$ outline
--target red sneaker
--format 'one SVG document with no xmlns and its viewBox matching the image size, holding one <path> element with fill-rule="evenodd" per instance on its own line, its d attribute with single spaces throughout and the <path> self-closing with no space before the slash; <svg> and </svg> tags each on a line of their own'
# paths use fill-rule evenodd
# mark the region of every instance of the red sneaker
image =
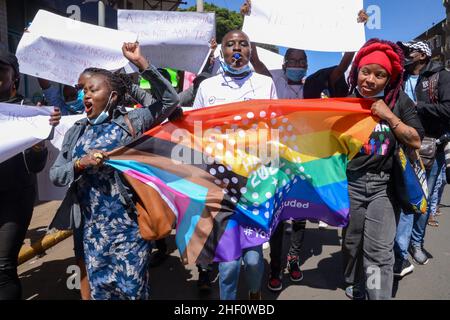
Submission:
<svg viewBox="0 0 450 320">
<path fill-rule="evenodd" d="M 294 256 L 288 256 L 288 263 L 287 267 L 290 275 L 290 279 L 295 282 L 298 282 L 302 280 L 303 278 L 303 274 L 301 270 L 300 269 L 299 260 L 298 262 L 298 257 Z"/>
<path fill-rule="evenodd" d="M 282 280 L 281 273 L 271 273 L 270 277 L 269 278 L 268 285 L 267 285 L 269 290 L 276 292 L 281 291 L 282 289 Z"/>
</svg>

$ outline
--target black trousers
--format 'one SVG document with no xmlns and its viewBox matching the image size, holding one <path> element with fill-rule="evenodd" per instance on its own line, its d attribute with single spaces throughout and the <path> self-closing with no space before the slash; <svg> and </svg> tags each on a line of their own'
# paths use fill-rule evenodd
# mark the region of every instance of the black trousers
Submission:
<svg viewBox="0 0 450 320">
<path fill-rule="evenodd" d="M 31 220 L 36 194 L 36 189 L 34 185 L 23 189 L 4 191 L 0 192 L 0 300 L 8 300 L 21 299 L 21 285 L 17 274 L 18 256 Z"/>
<path fill-rule="evenodd" d="M 281 272 L 282 266 L 282 253 L 283 245 L 284 223 L 280 222 L 277 227 L 275 231 L 272 235 L 270 239 L 270 263 L 272 273 L 277 273 Z M 298 257 L 300 253 L 301 249 L 303 245 L 306 222 L 306 220 L 293 220 L 292 223 L 291 244 L 289 249 L 288 256 L 293 256 Z"/>
<path fill-rule="evenodd" d="M 356 285 L 365 290 L 370 300 L 388 299 L 392 298 L 394 254 L 393 250 L 396 231 L 396 214 L 398 210 L 395 205 L 390 174 L 382 172 L 378 174 L 368 173 L 360 176 L 356 173 L 354 178 L 348 171 L 348 186 L 350 201 L 350 218 L 348 226 L 343 229 L 343 241 L 342 246 L 345 282 L 350 285 Z"/>
</svg>

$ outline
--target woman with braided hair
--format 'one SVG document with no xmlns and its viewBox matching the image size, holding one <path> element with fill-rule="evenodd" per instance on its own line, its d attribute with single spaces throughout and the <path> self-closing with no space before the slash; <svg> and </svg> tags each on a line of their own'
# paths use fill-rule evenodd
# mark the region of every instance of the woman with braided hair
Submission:
<svg viewBox="0 0 450 320">
<path fill-rule="evenodd" d="M 396 231 L 396 215 L 399 211 L 393 193 L 392 169 L 396 144 L 400 143 L 405 146 L 414 149 L 420 148 L 423 129 L 413 103 L 402 90 L 404 56 L 401 49 L 394 43 L 373 38 L 367 42 L 356 55 L 348 79 L 351 94 L 355 97 L 373 99 L 371 110 L 373 115 L 380 119 L 378 124 L 369 138 L 360 151 L 348 164 L 347 174 L 350 203 L 350 222 L 343 231 L 344 278 L 347 284 L 346 295 L 354 299 L 390 299 L 392 295 L 394 255 L 393 248 Z"/>
<path fill-rule="evenodd" d="M 140 237 L 136 211 L 132 199 L 132 192 L 123 181 L 121 175 L 111 167 L 102 165 L 107 158 L 106 152 L 129 143 L 135 135 L 139 135 L 165 120 L 178 106 L 178 97 L 171 85 L 141 54 L 138 43 L 125 43 L 122 49 L 125 56 L 139 68 L 145 78 L 155 87 L 153 101 L 144 107 L 127 112 L 123 105 L 127 91 L 127 84 L 122 77 L 106 70 L 96 69 L 84 83 L 84 104 L 87 117 L 79 121 L 66 133 L 61 151 L 50 171 L 50 178 L 56 186 L 71 185 L 63 203 L 72 204 L 60 207 L 50 227 L 61 229 L 77 229 L 82 231 L 84 260 L 89 281 L 91 299 L 147 299 L 149 295 L 148 274 L 148 263 L 150 243 Z"/>
</svg>

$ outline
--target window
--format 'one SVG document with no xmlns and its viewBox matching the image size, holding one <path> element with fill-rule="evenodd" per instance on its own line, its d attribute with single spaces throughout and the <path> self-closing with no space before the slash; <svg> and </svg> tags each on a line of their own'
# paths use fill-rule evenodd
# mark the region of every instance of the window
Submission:
<svg viewBox="0 0 450 320">
<path fill-rule="evenodd" d="M 441 44 L 442 40 L 442 39 L 440 35 L 438 35 L 435 37 L 436 41 L 436 48 L 440 48 L 442 43 Z"/>
<path fill-rule="evenodd" d="M 432 38 L 428 40 L 429 45 L 431 50 L 433 51 L 435 49 L 435 45 L 434 45 L 435 43 L 434 38 Z"/>
</svg>

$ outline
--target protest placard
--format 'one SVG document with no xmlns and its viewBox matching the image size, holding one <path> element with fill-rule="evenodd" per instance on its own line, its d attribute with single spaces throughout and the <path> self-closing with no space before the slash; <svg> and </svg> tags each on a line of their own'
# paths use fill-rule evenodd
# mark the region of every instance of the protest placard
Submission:
<svg viewBox="0 0 450 320">
<path fill-rule="evenodd" d="M 137 33 L 142 52 L 154 66 L 163 68 L 167 67 L 196 73 L 200 72 L 205 63 L 209 53 L 209 42 L 215 35 L 215 17 L 214 13 L 181 12 L 165 11 L 123 10 L 118 10 L 118 29 L 124 31 L 131 31 Z"/>
<path fill-rule="evenodd" d="M 48 137 L 51 131 L 51 127 L 49 124 L 49 116 L 51 111 L 47 108 L 28 106 L 23 106 L 15 104 L 0 103 L 0 163 L 8 159 Z"/>
<path fill-rule="evenodd" d="M 38 175 L 39 200 L 59 200 L 63 199 L 67 188 L 54 187 L 49 178 L 49 171 L 60 151 L 65 133 L 76 121 L 86 116 L 82 115 L 65 116 L 61 118 L 59 125 L 53 128 L 49 123 L 49 116 L 54 107 L 43 107 L 25 106 L 14 104 L 0 103 L 0 135 L 0 163 L 44 140 L 50 137 L 51 141 L 46 141 L 46 145 L 48 149 L 48 156 L 46 166 Z"/>
<path fill-rule="evenodd" d="M 46 144 L 48 151 L 47 163 L 43 170 L 38 175 L 38 192 L 39 200 L 44 201 L 59 200 L 63 199 L 69 186 L 63 187 L 57 187 L 50 181 L 49 174 L 51 166 L 53 165 L 61 149 L 65 133 L 72 127 L 75 122 L 86 116 L 87 115 L 75 115 L 71 116 L 63 116 L 60 121 L 60 123 L 55 129 L 52 141 L 46 141 Z"/>
<path fill-rule="evenodd" d="M 252 1 L 251 14 L 244 19 L 243 31 L 248 34 L 252 41 L 299 49 L 332 52 L 347 52 L 358 51 L 365 41 L 365 35 L 364 24 L 356 22 L 358 13 L 363 7 L 363 0 L 344 0 L 340 1 L 332 0 L 281 0 L 275 1 L 267 0 Z"/>
<path fill-rule="evenodd" d="M 30 75 L 69 85 L 73 85 L 77 83 L 79 75 L 87 67 L 97 67 L 109 70 L 116 70 L 128 65 L 128 60 L 123 56 L 121 48 L 124 42 L 136 42 L 136 34 L 97 26 L 63 17 L 43 10 L 39 10 L 30 26 L 24 34 L 18 46 L 16 55 L 19 61 L 21 73 Z"/>
</svg>

